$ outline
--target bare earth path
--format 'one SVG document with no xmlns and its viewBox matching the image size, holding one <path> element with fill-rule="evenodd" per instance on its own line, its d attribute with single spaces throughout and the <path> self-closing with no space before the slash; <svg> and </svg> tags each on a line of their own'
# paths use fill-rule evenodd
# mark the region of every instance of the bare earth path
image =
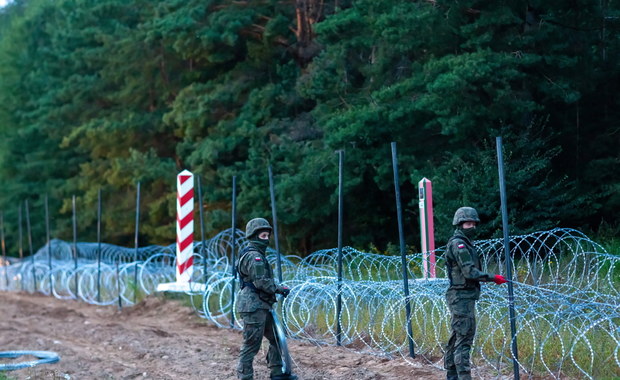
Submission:
<svg viewBox="0 0 620 380">
<path fill-rule="evenodd" d="M 38 294 L 0 292 L 0 351 L 24 350 L 33 351 L 54 351 L 60 355 L 60 362 L 5 373 L 9 378 L 24 379 L 234 379 L 236 362 L 241 342 L 241 332 L 217 328 L 195 315 L 193 311 L 176 301 L 158 297 L 150 297 L 135 307 L 120 311 L 115 307 L 98 307 L 71 300 L 61 300 Z M 445 373 L 429 365 L 422 359 L 416 359 L 414 367 L 400 358 L 389 360 L 368 355 L 360 355 L 339 347 L 320 347 L 290 339 L 289 346 L 295 365 L 294 370 L 301 380 L 338 379 L 348 380 L 369 379 L 444 379 Z M 264 363 L 265 345 L 255 361 L 256 380 L 269 379 Z M 0 359 L 0 363 L 19 362 L 36 359 L 30 356 L 16 359 Z"/>
</svg>

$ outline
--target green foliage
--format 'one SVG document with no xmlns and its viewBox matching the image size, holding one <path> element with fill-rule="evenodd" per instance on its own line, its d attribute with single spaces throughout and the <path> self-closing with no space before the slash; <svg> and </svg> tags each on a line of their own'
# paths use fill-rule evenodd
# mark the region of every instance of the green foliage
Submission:
<svg viewBox="0 0 620 380">
<path fill-rule="evenodd" d="M 613 85 L 618 81 L 618 8 L 614 3 L 534 1 L 527 7 L 509 2 L 416 2 L 360 0 L 325 4 L 319 13 L 309 15 L 319 53 L 310 59 L 298 55 L 300 29 L 295 4 L 269 0 L 242 2 L 226 0 L 197 1 L 93 0 L 16 0 L 0 11 L 0 137 L 0 207 L 5 215 L 9 252 L 16 255 L 18 207 L 29 199 L 35 247 L 44 242 L 43 197 L 49 193 L 54 237 L 71 238 L 72 196 L 76 194 L 80 240 L 95 240 L 97 192 L 103 195 L 103 240 L 128 245 L 133 239 L 136 182 L 141 182 L 141 244 L 168 244 L 174 240 L 175 174 L 187 168 L 202 178 L 208 235 L 230 226 L 232 177 L 237 177 L 239 226 L 255 216 L 271 216 L 267 167 L 273 166 L 282 249 L 303 252 L 336 245 L 338 168 L 336 150 L 345 149 L 345 244 L 392 252 L 397 235 L 390 142 L 397 141 L 407 245 L 418 246 L 417 182 L 424 176 L 433 181 L 438 246 L 450 235 L 453 210 L 465 204 L 478 208 L 483 220 L 482 235 L 498 237 L 501 225 L 494 137 L 503 136 L 511 232 L 518 233 L 558 226 L 598 229 L 602 224 L 617 230 L 620 181 L 618 142 L 618 95 Z"/>
</svg>

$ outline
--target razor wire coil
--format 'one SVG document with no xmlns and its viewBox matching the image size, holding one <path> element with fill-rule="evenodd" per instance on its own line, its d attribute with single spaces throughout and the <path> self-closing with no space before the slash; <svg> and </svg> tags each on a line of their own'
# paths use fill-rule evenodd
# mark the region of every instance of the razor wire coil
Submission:
<svg viewBox="0 0 620 380">
<path fill-rule="evenodd" d="M 337 249 L 320 250 L 304 258 L 293 255 L 281 255 L 283 281 L 292 291 L 279 306 L 287 317 L 282 319 L 289 336 L 319 344 L 336 345 L 337 323 L 341 324 L 342 344 L 353 350 L 391 357 L 398 354 L 409 361 L 406 323 L 411 322 L 416 352 L 437 366 L 435 358 L 443 356 L 443 346 L 448 339 L 450 319 L 444 296 L 448 283 L 445 278 L 444 247 L 435 250 L 437 279 L 422 279 L 423 254 L 409 254 L 406 259 L 409 281 L 409 298 L 403 295 L 401 257 L 362 252 L 346 246 L 343 250 L 343 281 L 337 281 Z M 580 378 L 595 379 L 603 369 L 608 376 L 620 374 L 620 257 L 612 255 L 581 232 L 571 229 L 554 230 L 510 237 L 511 269 L 513 273 L 520 371 L 530 375 L 544 375 L 559 379 L 571 375 Z M 0 289 L 34 291 L 37 283 L 37 291 L 62 299 L 77 298 L 92 304 L 112 305 L 120 298 L 124 306 L 133 305 L 134 291 L 151 295 L 159 283 L 173 282 L 175 278 L 175 245 L 142 247 L 137 250 L 108 244 L 80 243 L 75 246 L 59 240 L 51 240 L 50 247 L 44 246 L 33 257 L 2 267 L 4 276 L 0 276 Z M 233 300 L 232 239 L 240 250 L 246 244 L 241 231 L 226 230 L 202 244 L 195 243 L 193 282 L 206 284 L 206 290 L 189 298 L 197 314 L 220 327 L 241 328 Z M 483 286 L 477 310 L 478 325 L 472 356 L 474 362 L 500 373 L 508 372 L 514 355 L 508 329 L 506 289 L 489 284 Z M 502 238 L 474 242 L 481 254 L 483 272 L 505 274 L 504 246 Z M 267 258 L 274 268 L 278 255 L 269 249 Z M 411 320 L 405 320 L 405 303 L 411 304 Z M 336 318 L 338 293 L 342 301 L 340 320 Z M 50 251 L 52 256 L 52 270 L 48 264 Z M 77 254 L 77 269 L 74 260 L 74 250 Z M 241 288 L 236 283 L 235 294 Z"/>
</svg>

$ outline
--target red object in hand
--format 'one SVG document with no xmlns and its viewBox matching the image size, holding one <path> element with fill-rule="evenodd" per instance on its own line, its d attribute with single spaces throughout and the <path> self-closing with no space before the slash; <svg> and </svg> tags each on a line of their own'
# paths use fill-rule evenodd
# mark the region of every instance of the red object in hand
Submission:
<svg viewBox="0 0 620 380">
<path fill-rule="evenodd" d="M 497 284 L 499 285 L 507 282 L 506 278 L 504 276 L 500 275 L 495 275 L 493 281 Z"/>
</svg>

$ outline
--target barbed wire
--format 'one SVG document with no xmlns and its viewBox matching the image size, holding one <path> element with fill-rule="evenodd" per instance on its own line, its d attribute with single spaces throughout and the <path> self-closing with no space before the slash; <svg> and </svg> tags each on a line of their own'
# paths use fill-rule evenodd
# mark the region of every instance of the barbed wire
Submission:
<svg viewBox="0 0 620 380">
<path fill-rule="evenodd" d="M 520 371 L 530 375 L 545 375 L 555 378 L 575 377 L 592 379 L 620 374 L 620 257 L 607 253 L 604 248 L 580 232 L 572 229 L 554 230 L 510 237 L 510 252 L 514 286 L 518 349 Z M 391 357 L 399 355 L 410 362 L 406 324 L 410 321 L 416 352 L 437 367 L 450 331 L 450 317 L 445 299 L 448 283 L 445 278 L 444 247 L 435 250 L 437 279 L 422 279 L 423 254 L 409 254 L 406 258 L 409 281 L 409 298 L 404 297 L 400 257 L 362 252 L 347 246 L 343 250 L 343 280 L 340 287 L 342 344 L 352 350 Z M 86 243 L 71 244 L 60 240 L 53 240 L 33 256 L 2 267 L 0 274 L 0 290 L 38 291 L 61 299 L 78 298 L 91 304 L 110 305 L 120 301 L 123 306 L 133 306 L 136 291 L 142 295 L 154 293 L 158 284 L 175 280 L 175 246 L 152 246 L 133 249 L 106 244 Z M 291 288 L 291 294 L 277 306 L 289 336 L 323 345 L 337 343 L 337 300 L 339 292 L 337 273 L 337 249 L 316 251 L 305 258 L 295 255 L 281 255 L 283 283 Z M 192 284 L 206 283 L 206 291 L 190 292 L 192 305 L 198 314 L 222 328 L 241 328 L 233 299 L 232 230 L 225 230 L 203 244 L 195 243 Z M 472 354 L 475 363 L 502 374 L 510 372 L 513 356 L 508 318 L 507 289 L 488 284 L 483 286 L 477 310 L 478 327 Z M 505 275 L 503 239 L 475 241 L 481 253 L 483 271 Z M 233 234 L 237 248 L 247 244 L 240 230 Z M 269 250 L 267 258 L 275 269 L 276 252 Z M 411 304 L 411 320 L 406 321 L 405 301 Z"/>
</svg>

